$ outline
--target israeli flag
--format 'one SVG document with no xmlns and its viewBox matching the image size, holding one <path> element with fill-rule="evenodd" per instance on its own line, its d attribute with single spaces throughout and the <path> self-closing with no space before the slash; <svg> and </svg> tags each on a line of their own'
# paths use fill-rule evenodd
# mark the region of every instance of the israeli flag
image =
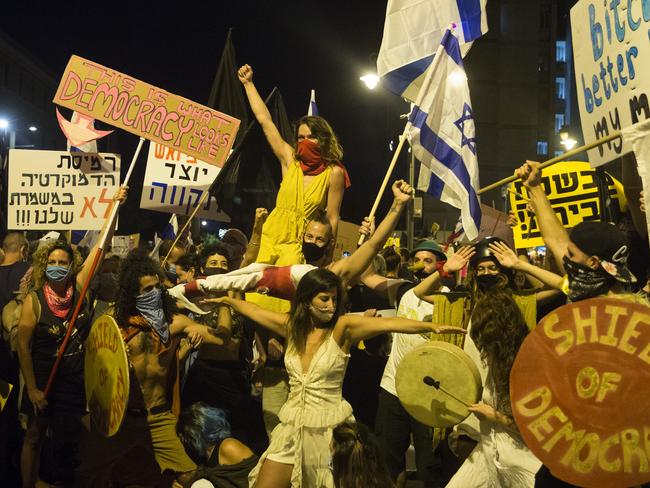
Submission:
<svg viewBox="0 0 650 488">
<path fill-rule="evenodd" d="M 422 163 L 418 183 L 418 188 L 461 210 L 462 225 L 469 240 L 476 239 L 480 228 L 481 212 L 477 191 L 479 184 L 475 126 L 467 80 L 464 69 L 458 40 L 451 30 L 447 30 L 436 53 L 436 58 L 427 71 L 423 85 L 410 115 L 406 131 L 416 158 Z"/>
<path fill-rule="evenodd" d="M 463 57 L 469 50 L 472 41 L 488 31 L 485 9 L 487 0 L 388 0 L 383 37 L 377 61 L 377 70 L 382 86 L 390 91 L 411 101 L 415 101 L 426 71 L 433 58 L 434 52 L 450 23 L 455 23 L 461 26 L 458 36 Z"/>
<path fill-rule="evenodd" d="M 310 100 L 308 108 L 308 112 L 307 115 L 310 116 L 316 116 L 318 115 L 318 111 L 316 103 L 315 94 L 315 90 L 312 89 L 311 92 Z"/>
</svg>

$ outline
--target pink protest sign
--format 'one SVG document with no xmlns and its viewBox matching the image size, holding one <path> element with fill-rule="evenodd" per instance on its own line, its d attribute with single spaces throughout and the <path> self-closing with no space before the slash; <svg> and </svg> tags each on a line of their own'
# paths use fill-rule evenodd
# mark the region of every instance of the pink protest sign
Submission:
<svg viewBox="0 0 650 488">
<path fill-rule="evenodd" d="M 221 167 L 225 162 L 232 146 L 240 123 L 237 119 L 83 58 L 73 55 L 68 63 L 54 98 L 53 102 L 88 116 L 193 156 L 208 163 Z"/>
</svg>

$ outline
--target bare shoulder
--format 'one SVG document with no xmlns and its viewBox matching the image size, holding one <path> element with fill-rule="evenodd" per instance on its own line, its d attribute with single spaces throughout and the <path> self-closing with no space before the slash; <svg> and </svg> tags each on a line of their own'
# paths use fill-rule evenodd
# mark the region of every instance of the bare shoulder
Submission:
<svg viewBox="0 0 650 488">
<path fill-rule="evenodd" d="M 330 181 L 333 182 L 343 182 L 344 176 L 344 172 L 341 166 L 337 164 L 332 164 L 331 167 L 332 169 L 330 175 Z"/>
<path fill-rule="evenodd" d="M 254 453 L 244 444 L 238 440 L 233 438 L 227 438 L 222 441 L 219 450 L 219 463 L 225 465 L 233 465 L 251 457 Z"/>
</svg>

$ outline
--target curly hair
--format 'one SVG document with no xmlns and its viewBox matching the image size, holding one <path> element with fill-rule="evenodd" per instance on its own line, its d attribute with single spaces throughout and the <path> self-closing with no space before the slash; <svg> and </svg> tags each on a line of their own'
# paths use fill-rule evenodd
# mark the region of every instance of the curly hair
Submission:
<svg viewBox="0 0 650 488">
<path fill-rule="evenodd" d="M 50 254 L 56 250 L 61 250 L 67 253 L 72 265 L 71 276 L 75 276 L 81 269 L 83 265 L 83 257 L 65 241 L 57 240 L 48 243 L 37 250 L 32 256 L 32 263 L 33 269 L 29 284 L 29 291 L 41 289 L 46 281 L 45 272 Z"/>
<path fill-rule="evenodd" d="M 337 307 L 334 315 L 326 327 L 333 328 L 344 309 L 344 299 L 343 290 L 340 278 L 336 274 L 326 269 L 318 268 L 307 272 L 299 282 L 291 306 L 288 323 L 289 341 L 297 350 L 300 354 L 304 353 L 308 334 L 313 328 L 310 310 L 311 300 L 319 293 L 335 289 L 337 298 Z"/>
<path fill-rule="evenodd" d="M 217 254 L 226 258 L 226 260 L 228 263 L 228 268 L 231 269 L 231 260 L 230 251 L 227 245 L 219 241 L 215 241 L 205 245 L 202 249 L 198 257 L 198 261 L 200 269 L 205 270 L 207 262 L 210 256 Z"/>
<path fill-rule="evenodd" d="M 508 415 L 512 415 L 509 392 L 509 377 L 514 360 L 519 349 L 529 331 L 522 313 L 513 298 L 510 290 L 503 288 L 490 291 L 481 295 L 476 301 L 471 317 L 471 324 L 470 336 L 480 352 L 482 358 L 488 366 L 489 375 L 494 384 L 498 410 Z"/>
<path fill-rule="evenodd" d="M 145 250 L 139 249 L 135 249 L 128 254 L 121 264 L 119 273 L 118 282 L 119 289 L 115 304 L 115 316 L 117 321 L 120 326 L 126 326 L 130 317 L 138 314 L 136 306 L 136 299 L 140 291 L 140 278 L 147 276 L 158 276 L 161 282 L 165 279 L 159 264 L 147 255 Z M 165 289 L 163 289 L 163 307 L 166 319 L 171 323 L 173 319 L 173 315 L 178 312 L 175 302 Z"/>
<path fill-rule="evenodd" d="M 334 162 L 341 161 L 343 157 L 343 150 L 330 124 L 323 118 L 319 116 L 304 116 L 295 123 L 295 131 L 294 135 L 297 141 L 298 129 L 303 124 L 308 126 L 312 134 L 318 141 L 321 152 L 322 159 L 328 162 Z"/>
<path fill-rule="evenodd" d="M 332 440 L 332 470 L 336 488 L 390 488 L 394 486 L 381 453 L 377 440 L 365 425 L 353 422 L 344 422 L 333 429 Z"/>
</svg>

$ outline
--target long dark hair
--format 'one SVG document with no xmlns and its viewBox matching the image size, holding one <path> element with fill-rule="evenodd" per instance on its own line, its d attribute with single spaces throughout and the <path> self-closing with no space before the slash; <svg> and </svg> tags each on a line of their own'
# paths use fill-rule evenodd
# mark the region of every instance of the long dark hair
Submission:
<svg viewBox="0 0 650 488">
<path fill-rule="evenodd" d="M 394 485 L 388 472 L 378 444 L 374 436 L 365 425 L 353 422 L 345 422 L 333 429 L 332 448 L 332 465 L 334 481 L 337 488 L 390 488 Z"/>
<path fill-rule="evenodd" d="M 323 118 L 319 116 L 304 116 L 297 121 L 295 125 L 295 136 L 297 141 L 297 135 L 300 125 L 304 124 L 308 126 L 312 134 L 318 141 L 321 152 L 322 159 L 329 162 L 341 161 L 343 157 L 343 150 L 330 124 Z"/>
<path fill-rule="evenodd" d="M 321 268 L 317 268 L 305 274 L 299 283 L 291 305 L 288 322 L 289 342 L 293 344 L 301 355 L 305 350 L 308 333 L 313 329 L 311 314 L 309 309 L 312 299 L 319 293 L 327 291 L 332 289 L 336 289 L 337 301 L 337 306 L 336 311 L 332 319 L 325 327 L 332 328 L 336 323 L 343 310 L 344 302 L 343 291 L 340 278 L 332 272 Z"/>
<path fill-rule="evenodd" d="M 123 327 L 127 327 L 129 318 L 138 314 L 136 307 L 136 299 L 139 294 L 140 286 L 140 278 L 146 276 L 158 276 L 162 284 L 164 276 L 159 264 L 151 258 L 148 255 L 144 250 L 137 249 L 130 252 L 122 262 L 120 268 L 118 280 L 119 289 L 115 305 L 115 316 L 119 325 Z M 172 297 L 163 288 L 163 307 L 166 319 L 171 323 L 174 314 L 178 312 L 176 305 Z"/>
<path fill-rule="evenodd" d="M 528 329 L 522 313 L 514 300 L 510 291 L 506 289 L 499 289 L 486 293 L 477 299 L 472 314 L 470 336 L 476 345 L 488 367 L 490 378 L 494 382 L 497 410 L 508 415 L 512 415 L 509 393 L 509 376 L 516 354 L 528 333 Z"/>
<path fill-rule="evenodd" d="M 203 402 L 197 402 L 182 410 L 179 417 L 176 429 L 179 437 L 187 453 L 193 461 L 199 465 L 206 465 L 208 461 L 207 451 L 221 441 L 227 438 L 231 437 L 231 428 L 224 411 L 220 409 L 210 406 Z"/>
</svg>

